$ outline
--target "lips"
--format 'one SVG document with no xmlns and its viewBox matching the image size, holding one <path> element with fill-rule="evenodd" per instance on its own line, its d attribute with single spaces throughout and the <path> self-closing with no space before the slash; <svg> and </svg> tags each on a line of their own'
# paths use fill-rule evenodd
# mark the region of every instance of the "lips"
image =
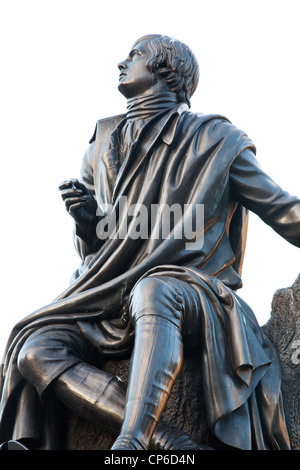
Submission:
<svg viewBox="0 0 300 470">
<path fill-rule="evenodd" d="M 120 80 L 125 77 L 126 77 L 126 73 L 124 72 L 122 72 L 121 74 L 120 72 L 119 79 Z"/>
</svg>

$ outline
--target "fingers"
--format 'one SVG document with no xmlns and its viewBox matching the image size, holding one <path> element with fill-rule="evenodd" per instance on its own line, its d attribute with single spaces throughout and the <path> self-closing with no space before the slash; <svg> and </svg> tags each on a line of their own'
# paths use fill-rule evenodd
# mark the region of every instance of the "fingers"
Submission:
<svg viewBox="0 0 300 470">
<path fill-rule="evenodd" d="M 75 203 L 70 205 L 68 209 L 68 211 L 72 216 L 72 213 L 77 211 L 86 204 L 84 203 L 86 202 L 77 202 Z"/>
<path fill-rule="evenodd" d="M 87 197 L 88 196 L 82 195 L 84 196 L 74 197 L 69 197 L 65 199 L 64 200 L 66 209 L 70 212 L 70 208 L 72 207 L 72 209 L 76 210 L 76 209 L 85 205 L 86 205 Z"/>
<path fill-rule="evenodd" d="M 68 179 L 70 180 L 66 180 L 59 184 L 58 189 L 61 190 L 71 188 L 74 183 L 75 183 L 75 179 Z"/>
<path fill-rule="evenodd" d="M 83 192 L 87 193 L 88 191 L 87 187 L 82 183 L 78 180 L 74 178 L 72 182 L 74 188 L 75 187 L 82 190 Z"/>
<path fill-rule="evenodd" d="M 62 191 L 69 189 L 77 190 L 82 192 L 83 193 L 87 193 L 88 191 L 88 190 L 85 185 L 76 179 L 72 178 L 73 179 L 66 180 L 59 184 L 58 188 L 61 192 Z"/>
<path fill-rule="evenodd" d="M 67 199 L 71 198 L 75 198 L 83 196 L 83 191 L 79 189 L 68 188 L 66 189 L 61 190 L 61 196 L 64 201 Z M 86 199 L 87 196 L 88 195 L 84 195 Z"/>
</svg>

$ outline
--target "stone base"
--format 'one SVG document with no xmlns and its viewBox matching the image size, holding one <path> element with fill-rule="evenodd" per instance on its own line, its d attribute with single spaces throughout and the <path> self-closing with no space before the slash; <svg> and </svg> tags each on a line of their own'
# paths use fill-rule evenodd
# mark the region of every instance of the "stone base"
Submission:
<svg viewBox="0 0 300 470">
<path fill-rule="evenodd" d="M 300 450 L 300 274 L 296 281 L 290 288 L 280 289 L 275 292 L 272 303 L 271 319 L 263 326 L 263 330 L 271 340 L 276 348 L 279 355 L 281 364 L 282 386 L 282 392 L 288 431 L 290 437 L 292 450 Z"/>
<path fill-rule="evenodd" d="M 300 275 L 291 288 L 281 289 L 276 292 L 273 299 L 271 317 L 267 324 L 262 327 L 274 344 L 279 354 L 282 367 L 282 391 L 287 423 L 292 449 L 300 451 L 300 322 Z M 191 436 L 196 442 L 210 446 L 217 450 L 230 449 L 215 438 L 208 428 L 205 411 L 203 395 L 198 392 L 202 390 L 202 378 L 199 360 L 185 357 L 181 371 L 174 385 L 163 416 L 168 422 Z M 116 437 L 93 424 L 83 421 L 74 414 L 70 412 L 67 440 L 67 449 L 72 450 L 105 450 L 110 449 Z M 119 377 L 126 383 L 128 375 L 129 360 L 115 362 L 111 361 L 107 363 L 105 369 L 114 375 Z"/>
</svg>

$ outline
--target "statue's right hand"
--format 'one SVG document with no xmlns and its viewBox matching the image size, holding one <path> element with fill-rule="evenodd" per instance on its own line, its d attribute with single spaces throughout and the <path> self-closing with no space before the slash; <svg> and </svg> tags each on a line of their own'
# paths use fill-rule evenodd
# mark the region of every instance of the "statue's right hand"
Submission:
<svg viewBox="0 0 300 470">
<path fill-rule="evenodd" d="M 61 194 L 61 196 L 65 204 L 66 209 L 70 215 L 74 218 L 75 222 L 79 225 L 86 228 L 94 228 L 96 224 L 97 220 L 96 216 L 97 204 L 91 191 L 82 183 L 75 179 L 70 179 L 61 183 L 58 188 Z"/>
</svg>

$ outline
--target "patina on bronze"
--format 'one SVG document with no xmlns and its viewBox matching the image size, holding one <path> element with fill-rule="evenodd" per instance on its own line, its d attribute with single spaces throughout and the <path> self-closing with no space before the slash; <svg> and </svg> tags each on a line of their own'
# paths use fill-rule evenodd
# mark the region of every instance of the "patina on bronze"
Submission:
<svg viewBox="0 0 300 470">
<path fill-rule="evenodd" d="M 0 441 L 18 440 L 33 448 L 53 449 L 62 447 L 51 409 L 57 410 L 61 401 L 82 416 L 114 432 L 117 437 L 112 450 L 143 450 L 152 447 L 170 449 L 202 448 L 188 437 L 171 430 L 160 418 L 185 354 L 199 354 L 202 360 L 204 393 L 208 423 L 211 430 L 220 441 L 238 449 L 290 449 L 280 391 L 280 364 L 273 346 L 261 330 L 251 309 L 235 292 L 242 286 L 241 271 L 245 246 L 248 210 L 253 211 L 290 243 L 300 247 L 300 201 L 283 190 L 265 174 L 256 161 L 254 143 L 223 116 L 196 114 L 190 111 L 190 100 L 197 86 L 199 73 L 197 61 L 187 45 L 166 36 L 150 35 L 139 39 L 133 46 L 126 60 L 120 63 L 119 91 L 128 99 L 127 113 L 98 121 L 93 137 L 83 159 L 80 180 L 72 179 L 61 184 L 59 188 L 67 209 L 75 222 L 74 239 L 76 248 L 82 260 L 70 286 L 52 303 L 28 316 L 17 324 L 9 338 L 3 366 Z M 121 200 L 125 197 L 129 207 L 171 206 L 175 203 L 192 209 L 200 203 L 204 206 L 204 242 L 190 249 L 187 238 L 176 236 L 187 222 L 192 222 L 196 214 L 190 209 L 170 228 L 169 237 L 158 236 L 161 218 L 148 227 L 148 237 L 135 237 L 138 211 L 133 215 L 121 210 Z M 128 387 L 101 369 L 107 359 L 132 357 Z M 116 218 L 116 231 L 113 237 L 102 237 L 98 227 L 110 205 Z"/>
</svg>

